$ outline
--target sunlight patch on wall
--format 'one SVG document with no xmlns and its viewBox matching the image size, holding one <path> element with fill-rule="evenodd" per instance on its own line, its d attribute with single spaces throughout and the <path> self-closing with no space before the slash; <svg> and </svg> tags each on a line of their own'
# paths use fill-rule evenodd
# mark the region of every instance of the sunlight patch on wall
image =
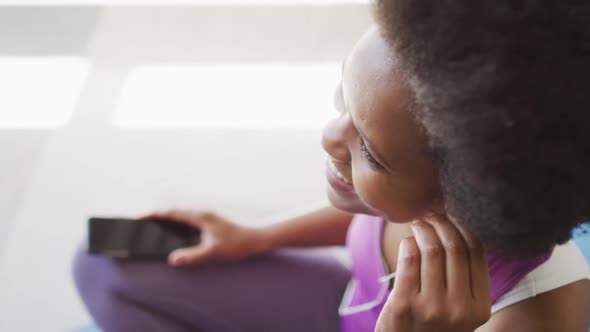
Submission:
<svg viewBox="0 0 590 332">
<path fill-rule="evenodd" d="M 125 83 L 120 101 L 114 115 L 115 126 L 130 128 L 322 128 L 328 120 L 336 116 L 333 105 L 333 92 L 340 78 L 340 63 L 328 64 L 296 64 L 176 65 L 149 65 L 138 67 L 130 72 Z"/>
<path fill-rule="evenodd" d="M 1 93 L 0 102 L 0 128 L 9 129 L 36 129 L 57 128 L 63 126 L 67 123 L 75 109 L 85 79 L 89 69 L 89 63 L 85 59 L 77 57 L 0 57 L 0 89 Z"/>
</svg>

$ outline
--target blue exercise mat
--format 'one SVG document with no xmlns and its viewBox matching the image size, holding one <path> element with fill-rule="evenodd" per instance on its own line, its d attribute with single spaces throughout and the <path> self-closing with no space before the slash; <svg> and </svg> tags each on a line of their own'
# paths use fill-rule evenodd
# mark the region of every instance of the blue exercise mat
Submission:
<svg viewBox="0 0 590 332">
<path fill-rule="evenodd" d="M 573 231 L 573 238 L 583 254 L 587 262 L 590 264 L 590 226 L 583 226 Z"/>
<path fill-rule="evenodd" d="M 73 332 L 101 332 L 101 331 L 97 326 L 93 325 L 89 325 L 72 331 Z"/>
</svg>

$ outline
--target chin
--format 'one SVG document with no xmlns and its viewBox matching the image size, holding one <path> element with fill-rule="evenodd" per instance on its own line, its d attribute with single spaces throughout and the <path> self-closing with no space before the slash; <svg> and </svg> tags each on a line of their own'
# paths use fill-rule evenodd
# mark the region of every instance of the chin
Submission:
<svg viewBox="0 0 590 332">
<path fill-rule="evenodd" d="M 368 208 L 358 197 L 343 197 L 339 195 L 332 190 L 328 189 L 328 196 L 329 200 L 334 207 L 341 210 L 352 213 L 359 214 L 375 215 L 375 213 Z"/>
</svg>

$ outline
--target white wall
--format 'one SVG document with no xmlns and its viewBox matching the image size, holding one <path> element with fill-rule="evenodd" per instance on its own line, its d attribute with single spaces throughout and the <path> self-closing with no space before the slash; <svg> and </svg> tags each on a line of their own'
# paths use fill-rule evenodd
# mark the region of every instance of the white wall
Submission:
<svg viewBox="0 0 590 332">
<path fill-rule="evenodd" d="M 122 128 L 113 125 L 114 110 L 123 96 L 127 76 L 138 65 L 160 64 L 255 63 L 339 63 L 370 22 L 367 6 L 360 4 L 320 6 L 283 5 L 152 7 L 16 8 L 0 7 L 0 57 L 61 55 L 82 56 L 90 62 L 90 71 L 83 84 L 71 118 L 65 126 L 54 128 L 2 128 L 2 117 L 10 116 L 6 110 L 0 111 L 0 267 L 0 331 L 65 331 L 89 320 L 77 298 L 70 280 L 70 259 L 77 244 L 83 236 L 85 219 L 91 215 L 134 215 L 157 208 L 184 207 L 216 209 L 242 223 L 263 223 L 272 221 L 279 214 L 324 202 L 323 153 L 319 145 L 319 129 L 256 129 L 198 128 L 198 124 L 188 128 Z M 251 91 L 263 96 L 265 91 Z"/>
</svg>

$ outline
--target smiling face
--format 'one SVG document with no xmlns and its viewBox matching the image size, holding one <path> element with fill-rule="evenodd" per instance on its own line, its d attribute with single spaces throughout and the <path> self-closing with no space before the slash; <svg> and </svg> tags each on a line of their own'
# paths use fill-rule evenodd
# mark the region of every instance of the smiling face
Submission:
<svg viewBox="0 0 590 332">
<path fill-rule="evenodd" d="M 361 38 L 344 64 L 341 84 L 337 88 L 335 95 L 335 105 L 341 115 L 329 123 L 324 130 L 322 144 L 329 156 L 327 170 L 329 198 L 334 206 L 352 212 L 378 215 L 392 222 L 407 222 L 421 217 L 427 212 L 438 208 L 440 193 L 436 168 L 428 154 L 427 138 L 418 125 L 411 111 L 411 93 L 394 54 L 377 30 L 371 30 Z"/>
</svg>

